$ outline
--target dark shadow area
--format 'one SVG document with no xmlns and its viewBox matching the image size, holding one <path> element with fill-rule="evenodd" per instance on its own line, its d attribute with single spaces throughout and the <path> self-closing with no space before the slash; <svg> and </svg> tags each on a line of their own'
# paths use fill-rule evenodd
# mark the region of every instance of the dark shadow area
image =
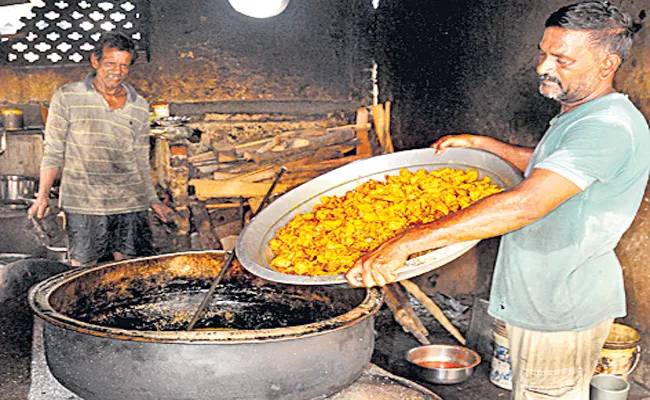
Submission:
<svg viewBox="0 0 650 400">
<path fill-rule="evenodd" d="M 516 35 L 516 31 L 503 25 L 517 22 L 512 16 L 524 11 L 522 7 L 486 1 L 461 1 L 449 3 L 407 1 L 381 3 L 374 32 L 375 42 L 374 54 L 379 65 L 380 79 L 380 101 L 391 100 L 394 105 L 392 124 L 393 139 L 397 150 L 425 147 L 444 135 L 465 132 L 479 133 L 517 144 L 532 146 L 541 138 L 549 120 L 557 111 L 557 105 L 538 94 L 535 69 L 538 37 L 528 31 L 521 33 L 526 35 L 525 46 L 519 45 L 508 35 Z M 511 60 L 522 56 L 529 62 L 515 70 Z"/>
<path fill-rule="evenodd" d="M 49 277 L 70 269 L 70 266 L 54 261 L 42 259 L 29 259 L 10 263 L 5 265 L 0 264 L 0 399 L 26 399 L 29 391 L 32 337 L 33 316 L 27 300 L 29 288 L 33 285 Z"/>
</svg>

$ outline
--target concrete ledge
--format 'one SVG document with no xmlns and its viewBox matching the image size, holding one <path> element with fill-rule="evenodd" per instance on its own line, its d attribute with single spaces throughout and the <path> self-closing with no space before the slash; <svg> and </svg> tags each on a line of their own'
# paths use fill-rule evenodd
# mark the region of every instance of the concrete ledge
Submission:
<svg viewBox="0 0 650 400">
<path fill-rule="evenodd" d="M 339 111 L 354 112 L 360 104 L 346 100 L 335 100 L 331 101 L 321 100 L 257 100 L 255 101 L 229 101 L 207 102 L 185 103 L 171 103 L 170 108 L 172 115 L 191 115 L 227 113 L 242 114 L 240 113 L 257 114 L 278 113 L 311 115 L 312 114 L 321 114 Z"/>
</svg>

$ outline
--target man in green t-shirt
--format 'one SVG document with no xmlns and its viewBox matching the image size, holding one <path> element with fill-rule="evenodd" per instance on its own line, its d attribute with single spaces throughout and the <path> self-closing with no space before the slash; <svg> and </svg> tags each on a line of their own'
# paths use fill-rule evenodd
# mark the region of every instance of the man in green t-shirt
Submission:
<svg viewBox="0 0 650 400">
<path fill-rule="evenodd" d="M 588 399 L 590 379 L 614 318 L 625 316 L 626 311 L 622 271 L 613 249 L 633 220 L 644 194 L 650 165 L 650 134 L 647 121 L 625 95 L 617 92 L 613 86 L 615 73 L 628 56 L 634 34 L 639 28 L 627 13 L 605 1 L 588 1 L 561 8 L 546 20 L 537 70 L 541 94 L 560 103 L 562 112 L 551 120 L 549 129 L 534 150 L 509 145 L 488 137 L 467 134 L 443 137 L 431 146 L 439 153 L 450 147 L 470 147 L 483 149 L 499 155 L 524 173 L 525 181 L 511 190 L 493 195 L 443 219 L 407 230 L 360 258 L 346 276 L 352 286 L 382 286 L 396 279 L 396 270 L 402 266 L 410 254 L 459 242 L 503 235 L 495 268 L 488 313 L 506 323 L 513 371 L 513 399 Z"/>
</svg>

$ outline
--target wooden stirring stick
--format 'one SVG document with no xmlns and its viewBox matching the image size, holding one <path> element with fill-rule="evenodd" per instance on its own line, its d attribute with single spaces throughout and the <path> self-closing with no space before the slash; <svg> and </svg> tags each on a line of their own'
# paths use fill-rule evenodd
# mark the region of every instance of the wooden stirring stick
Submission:
<svg viewBox="0 0 650 400">
<path fill-rule="evenodd" d="M 434 301 L 427 296 L 416 284 L 408 280 L 399 281 L 419 302 L 423 304 L 426 309 L 441 323 L 443 327 L 457 339 L 461 344 L 466 345 L 466 340 L 452 323 L 448 319 Z"/>
<path fill-rule="evenodd" d="M 405 332 L 411 332 L 419 342 L 424 345 L 432 344 L 427 337 L 429 333 L 413 309 L 406 295 L 398 284 L 393 283 L 385 286 L 382 289 L 384 293 L 384 300 L 393 313 L 395 319 L 402 327 Z"/>
<path fill-rule="evenodd" d="M 210 288 L 204 297 L 193 317 L 189 325 L 187 326 L 186 331 L 192 331 L 196 323 L 202 315 L 207 305 L 225 273 L 228 268 L 229 268 L 235 257 L 235 250 L 233 249 L 229 254 L 228 258 L 223 265 L 217 276 L 213 281 Z M 286 166 L 282 166 L 279 172 L 276 176 L 274 180 L 254 215 L 253 216 L 257 215 L 266 205 L 271 196 L 274 189 L 281 177 L 287 170 Z"/>
</svg>

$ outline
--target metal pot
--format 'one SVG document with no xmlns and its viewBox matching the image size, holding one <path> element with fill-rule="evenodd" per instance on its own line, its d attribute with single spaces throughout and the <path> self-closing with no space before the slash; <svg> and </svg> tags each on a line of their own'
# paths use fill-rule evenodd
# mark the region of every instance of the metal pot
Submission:
<svg viewBox="0 0 650 400">
<path fill-rule="evenodd" d="M 1 113 L 3 117 L 3 125 L 5 130 L 8 131 L 20 130 L 23 126 L 23 114 L 22 110 L 13 108 L 6 108 L 2 109 Z"/>
<path fill-rule="evenodd" d="M 5 201 L 16 201 L 24 199 L 34 198 L 37 188 L 37 180 L 30 177 L 18 175 L 0 175 L 0 200 Z"/>
<path fill-rule="evenodd" d="M 0 155 L 4 154 L 5 150 L 6 152 L 7 145 L 7 141 L 6 132 L 2 131 L 1 133 L 0 131 Z"/>
<path fill-rule="evenodd" d="M 0 306 L 4 306 L 2 303 L 9 300 L 19 300 L 21 304 L 25 304 L 30 287 L 38 282 L 57 274 L 70 269 L 70 266 L 51 260 L 40 258 L 35 258 L 29 254 L 13 253 L 0 253 Z"/>
<path fill-rule="evenodd" d="M 375 289 L 344 289 L 332 287 L 308 287 L 281 285 L 259 279 L 248 273 L 237 264 L 231 266 L 194 331 L 184 330 L 224 261 L 224 251 L 182 253 L 125 261 L 63 273 L 36 285 L 30 292 L 30 304 L 37 316 L 44 320 L 44 342 L 47 361 L 53 375 L 65 386 L 86 400 L 139 399 L 309 399 L 332 394 L 348 386 L 361 375 L 370 360 L 374 347 L 374 314 L 382 305 L 382 293 Z"/>
</svg>

